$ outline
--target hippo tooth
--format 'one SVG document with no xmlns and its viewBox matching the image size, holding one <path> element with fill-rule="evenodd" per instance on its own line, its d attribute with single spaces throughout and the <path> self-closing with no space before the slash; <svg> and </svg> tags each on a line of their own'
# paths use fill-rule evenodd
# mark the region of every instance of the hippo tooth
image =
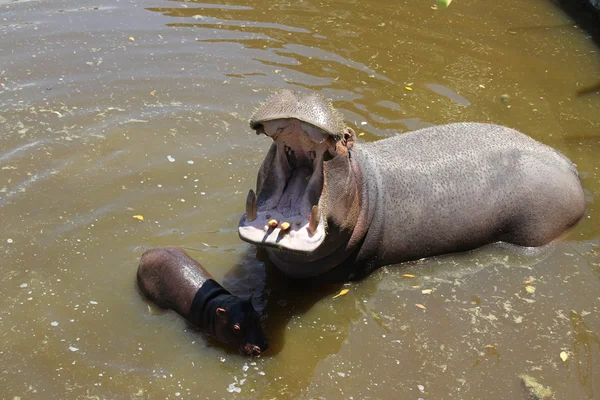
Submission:
<svg viewBox="0 0 600 400">
<path fill-rule="evenodd" d="M 274 228 L 278 226 L 278 221 L 275 219 L 270 219 L 272 220 L 268 221 L 267 225 L 272 228 Z"/>
<path fill-rule="evenodd" d="M 318 205 L 316 205 L 312 207 L 310 220 L 308 228 L 311 233 L 317 232 L 316 231 L 319 223 L 320 217 L 320 211 Z"/>
<path fill-rule="evenodd" d="M 290 228 L 291 224 L 290 223 L 286 221 L 281 224 L 280 228 L 282 231 L 286 231 Z"/>
<path fill-rule="evenodd" d="M 250 190 L 247 197 L 246 204 L 246 208 L 247 220 L 250 222 L 254 221 L 257 217 L 257 201 L 255 193 L 253 190 Z"/>
</svg>

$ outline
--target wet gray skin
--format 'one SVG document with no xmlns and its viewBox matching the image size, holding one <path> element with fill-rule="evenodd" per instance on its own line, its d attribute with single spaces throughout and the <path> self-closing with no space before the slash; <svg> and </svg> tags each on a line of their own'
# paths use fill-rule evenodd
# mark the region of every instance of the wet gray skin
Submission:
<svg viewBox="0 0 600 400">
<path fill-rule="evenodd" d="M 0 384 L 0 399 L 44 400 L 287 399 L 529 400 L 519 375 L 528 374 L 553 390 L 555 400 L 596 400 L 600 391 L 600 138 L 600 95 L 577 96 L 578 91 L 597 85 L 600 51 L 586 33 L 550 1 L 453 1 L 446 10 L 431 10 L 432 1 L 286 2 L 268 1 L 0 0 Z M 429 126 L 466 121 L 481 121 L 512 127 L 560 151 L 578 166 L 588 208 L 582 221 L 541 254 L 521 254 L 495 247 L 383 267 L 358 282 L 316 289 L 292 284 L 256 246 L 239 240 L 238 225 L 250 187 L 255 188 L 258 171 L 273 140 L 248 128 L 248 119 L 269 94 L 282 89 L 318 93 L 332 102 L 357 137 L 357 147 Z M 264 320 L 270 350 L 252 360 L 196 329 L 175 312 L 160 310 L 140 294 L 135 281 L 140 256 L 149 248 L 180 246 L 237 297 L 249 298 Z M 350 291 L 333 299 L 343 289 Z"/>
<path fill-rule="evenodd" d="M 314 94 L 305 95 L 285 90 L 269 97 L 251 117 L 251 128 L 270 137 L 274 141 L 258 173 L 256 195 L 250 190 L 246 205 L 247 211 L 240 221 L 239 234 L 243 240 L 265 247 L 272 261 L 286 274 L 295 278 L 318 278 L 324 281 L 358 279 L 378 267 L 431 256 L 469 250 L 498 241 L 526 247 L 539 247 L 557 238 L 581 219 L 585 210 L 584 195 L 576 168 L 571 161 L 557 151 L 507 127 L 478 123 L 461 123 L 427 128 L 365 145 L 355 145 L 355 132 L 342 128 L 341 116 L 329 102 Z"/>
</svg>

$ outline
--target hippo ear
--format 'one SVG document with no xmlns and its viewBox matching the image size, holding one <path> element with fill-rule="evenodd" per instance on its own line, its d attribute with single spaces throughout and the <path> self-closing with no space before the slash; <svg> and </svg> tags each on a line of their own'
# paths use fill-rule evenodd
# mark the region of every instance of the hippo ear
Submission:
<svg viewBox="0 0 600 400">
<path fill-rule="evenodd" d="M 225 316 L 227 313 L 227 311 L 223 308 L 217 308 L 216 310 L 216 314 L 221 317 Z"/>
<path fill-rule="evenodd" d="M 355 142 L 355 138 L 356 136 L 354 130 L 348 127 L 346 127 L 343 132 L 343 137 L 335 143 L 335 153 L 344 156 L 348 156 L 349 152 L 352 148 Z"/>
<path fill-rule="evenodd" d="M 356 136 L 354 131 L 352 128 L 346 127 L 344 130 L 344 137 L 343 139 L 345 143 L 347 150 L 351 150 L 355 142 Z"/>
</svg>

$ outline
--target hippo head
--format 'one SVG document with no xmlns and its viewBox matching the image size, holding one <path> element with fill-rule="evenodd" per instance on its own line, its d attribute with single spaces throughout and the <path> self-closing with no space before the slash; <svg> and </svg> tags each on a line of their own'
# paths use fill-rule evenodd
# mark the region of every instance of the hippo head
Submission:
<svg viewBox="0 0 600 400">
<path fill-rule="evenodd" d="M 214 329 L 214 333 L 217 339 L 238 349 L 241 354 L 246 355 L 255 356 L 259 355 L 268 348 L 266 337 L 263 331 L 259 315 L 253 307 L 251 301 L 241 299 L 237 296 L 227 295 L 224 302 L 220 303 L 215 310 L 216 318 Z"/>
<path fill-rule="evenodd" d="M 332 228 L 331 222 L 345 189 L 343 185 L 345 172 L 349 167 L 349 151 L 356 137 L 351 129 L 345 128 L 341 114 L 333 108 L 331 102 L 316 94 L 305 94 L 284 90 L 271 96 L 260 106 L 251 119 L 250 126 L 258 134 L 265 134 L 273 139 L 273 143 L 258 173 L 256 194 L 251 190 L 247 199 L 246 214 L 241 218 L 238 231 L 241 239 L 257 245 L 266 247 L 270 250 L 277 249 L 280 255 L 285 253 L 287 257 L 312 255 L 323 252 L 323 245 Z M 338 221 L 337 228 L 344 221 Z"/>
</svg>

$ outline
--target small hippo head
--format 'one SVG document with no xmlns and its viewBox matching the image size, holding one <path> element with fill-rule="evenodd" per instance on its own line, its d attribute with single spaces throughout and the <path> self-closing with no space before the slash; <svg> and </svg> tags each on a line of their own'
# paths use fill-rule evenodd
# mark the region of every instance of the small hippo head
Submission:
<svg viewBox="0 0 600 400">
<path fill-rule="evenodd" d="M 241 354 L 246 355 L 255 356 L 259 355 L 268 348 L 266 337 L 263 331 L 259 314 L 255 310 L 249 300 L 244 300 L 232 295 L 225 295 L 218 298 L 218 305 L 215 310 L 214 329 L 214 334 L 216 338 L 225 343 L 229 344 L 238 349 Z"/>
<path fill-rule="evenodd" d="M 305 94 L 284 90 L 271 96 L 256 111 L 250 121 L 250 126 L 258 134 L 265 134 L 273 139 L 273 143 L 258 173 L 256 194 L 251 190 L 248 196 L 245 215 L 241 218 L 238 231 L 242 240 L 272 249 L 282 250 L 287 256 L 291 253 L 301 256 L 314 255 L 333 229 L 331 209 L 348 209 L 353 207 L 338 207 L 346 190 L 344 186 L 350 165 L 350 150 L 354 144 L 355 134 L 351 129 L 345 128 L 342 116 L 332 105 L 331 101 L 316 94 Z M 348 217 L 343 214 L 342 221 Z"/>
</svg>

